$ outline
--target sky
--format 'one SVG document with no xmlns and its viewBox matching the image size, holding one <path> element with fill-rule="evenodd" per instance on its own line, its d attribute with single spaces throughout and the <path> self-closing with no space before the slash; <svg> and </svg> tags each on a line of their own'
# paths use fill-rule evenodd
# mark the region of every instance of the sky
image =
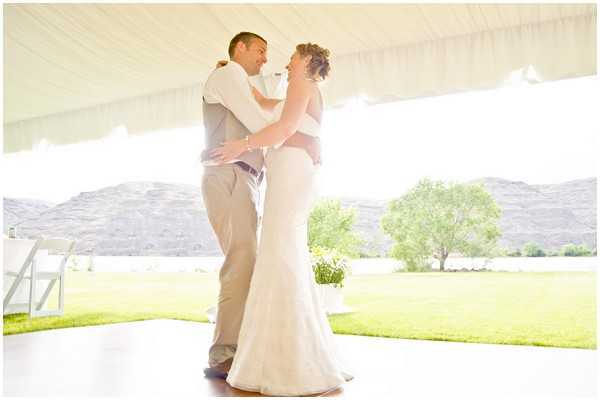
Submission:
<svg viewBox="0 0 600 400">
<path fill-rule="evenodd" d="M 495 177 L 535 184 L 558 183 L 597 175 L 600 127 L 593 101 L 598 92 L 598 77 L 586 77 L 532 85 L 515 81 L 507 81 L 507 86 L 496 90 L 476 91 L 369 106 L 359 99 L 350 100 L 345 107 L 325 111 L 322 135 L 324 163 L 319 172 L 319 187 L 321 196 L 388 199 L 400 196 L 423 178 L 462 182 L 483 177 Z M 203 148 L 203 131 L 201 127 L 164 131 L 135 136 L 128 135 L 125 127 L 117 127 L 107 139 L 70 145 L 50 146 L 44 142 L 31 151 L 3 154 L 3 197 L 33 198 L 56 203 L 65 201 L 81 192 L 134 181 L 154 181 L 200 185 L 202 172 L 198 157 Z"/>
</svg>

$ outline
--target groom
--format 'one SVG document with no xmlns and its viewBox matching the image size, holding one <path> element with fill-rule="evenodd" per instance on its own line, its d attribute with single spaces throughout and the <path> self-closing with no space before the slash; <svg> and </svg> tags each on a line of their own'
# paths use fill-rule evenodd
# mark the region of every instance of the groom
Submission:
<svg viewBox="0 0 600 400">
<path fill-rule="evenodd" d="M 255 133 L 271 123 L 271 116 L 263 111 L 253 97 L 248 78 L 259 74 L 262 67 L 267 61 L 267 41 L 258 35 L 250 32 L 241 32 L 233 37 L 228 48 L 230 61 L 212 72 L 205 83 L 203 93 L 203 117 L 205 132 L 205 149 L 202 154 L 204 173 L 202 180 L 202 193 L 209 220 L 225 256 L 219 275 L 220 285 L 218 300 L 216 322 L 212 344 L 209 350 L 209 367 L 204 370 L 205 376 L 226 378 L 234 356 L 257 251 L 257 213 L 259 201 L 259 186 L 262 179 L 263 153 L 260 149 L 244 153 L 232 164 L 218 165 L 209 158 L 208 153 L 226 140 L 241 139 L 250 134 Z M 320 145 L 317 138 L 297 134 L 291 136 L 283 145 L 304 148 L 315 162 L 320 158 Z M 262 93 L 268 97 L 275 97 L 270 93 Z"/>
</svg>

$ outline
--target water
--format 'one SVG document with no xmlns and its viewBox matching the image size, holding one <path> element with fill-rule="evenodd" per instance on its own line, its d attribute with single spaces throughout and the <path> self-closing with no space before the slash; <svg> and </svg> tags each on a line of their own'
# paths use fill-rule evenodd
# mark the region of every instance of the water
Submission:
<svg viewBox="0 0 600 400">
<path fill-rule="evenodd" d="M 600 260 L 596 257 L 500 257 L 492 259 L 478 258 L 447 258 L 445 265 L 446 270 L 465 268 L 469 270 L 486 268 L 493 271 L 528 272 L 571 271 L 597 271 Z M 392 272 L 396 269 L 402 267 L 403 263 L 397 260 L 388 258 L 380 258 L 376 259 L 366 259 L 354 260 L 352 263 L 353 274 L 379 274 Z M 436 260 L 432 265 L 433 269 L 439 269 L 439 264 Z"/>
<path fill-rule="evenodd" d="M 445 269 L 480 269 L 484 268 L 496 271 L 526 271 L 531 272 L 554 271 L 597 271 L 600 260 L 596 257 L 501 257 L 489 260 L 481 258 L 448 258 L 445 265 Z M 223 261 L 223 257 L 172 257 L 94 256 L 92 262 L 94 272 L 146 272 L 150 271 L 161 272 L 217 272 Z M 400 261 L 390 258 L 352 259 L 350 263 L 353 275 L 376 274 L 389 274 L 403 265 Z M 70 260 L 67 266 L 71 267 L 76 263 L 78 269 L 84 271 L 89 270 L 90 256 L 76 256 Z M 438 268 L 437 262 L 433 266 L 434 270 Z"/>
</svg>

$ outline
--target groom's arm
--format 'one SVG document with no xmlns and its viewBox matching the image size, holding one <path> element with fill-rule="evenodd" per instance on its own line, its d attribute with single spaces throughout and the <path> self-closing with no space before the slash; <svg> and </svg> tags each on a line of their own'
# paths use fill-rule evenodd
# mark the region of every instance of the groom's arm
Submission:
<svg viewBox="0 0 600 400">
<path fill-rule="evenodd" d="M 263 111 L 259 104 L 254 100 L 247 75 L 241 66 L 229 61 L 225 66 L 219 67 L 211 73 L 204 87 L 203 96 L 208 103 L 219 103 L 229 109 L 250 132 L 255 133 L 272 123 L 271 117 Z M 315 164 L 321 163 L 321 148 L 319 139 L 303 134 L 290 136 L 283 145 L 285 146 L 302 148 L 307 152 Z"/>
<path fill-rule="evenodd" d="M 219 103 L 231 111 L 235 116 L 249 131 L 253 133 L 257 132 L 271 123 L 271 116 L 265 112 L 255 100 L 252 94 L 247 75 L 242 67 L 233 62 L 229 62 L 226 66 L 217 69 L 211 73 L 204 87 L 203 96 L 208 103 Z"/>
</svg>

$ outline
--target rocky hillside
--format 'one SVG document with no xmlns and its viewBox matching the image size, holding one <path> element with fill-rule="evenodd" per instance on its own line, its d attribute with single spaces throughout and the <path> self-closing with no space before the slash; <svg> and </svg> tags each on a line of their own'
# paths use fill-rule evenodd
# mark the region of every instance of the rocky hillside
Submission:
<svg viewBox="0 0 600 400">
<path fill-rule="evenodd" d="M 25 199 L 4 199 L 4 232 L 11 225 L 16 225 L 19 237 L 51 236 L 70 237 L 77 239 L 77 254 L 114 255 L 178 256 L 212 256 L 222 254 L 207 218 L 199 186 L 147 182 L 134 182 L 82 193 L 66 202 L 56 205 Z M 565 243 L 584 243 L 591 248 L 596 248 L 596 178 L 590 178 L 553 185 L 533 185 L 496 178 L 479 179 L 495 199 L 503 211 L 500 224 L 503 234 L 499 244 L 509 249 L 515 249 L 530 241 L 537 243 L 546 249 L 557 249 Z M 342 206 L 355 208 L 357 213 L 355 228 L 364 240 L 363 253 L 374 256 L 385 255 L 392 245 L 391 240 L 381 231 L 379 222 L 387 207 L 387 201 L 342 198 Z"/>
<path fill-rule="evenodd" d="M 3 232 L 7 232 L 9 227 L 23 221 L 37 219 L 40 215 L 54 206 L 54 204 L 38 200 L 14 198 L 3 198 Z"/>
<path fill-rule="evenodd" d="M 342 207 L 353 207 L 356 211 L 356 218 L 354 227 L 361 237 L 363 242 L 362 253 L 365 255 L 374 257 L 385 256 L 393 244 L 392 239 L 384 233 L 380 226 L 380 221 L 387 210 L 387 205 L 389 201 L 385 200 L 359 199 L 342 198 L 340 200 Z"/>
<path fill-rule="evenodd" d="M 83 254 L 126 256 L 200 256 L 219 255 L 220 251 L 208 221 L 203 204 L 200 188 L 190 185 L 137 182 L 123 184 L 91 192 L 84 192 L 66 202 L 57 205 L 41 214 L 39 218 L 26 220 L 17 226 L 18 235 L 24 237 L 33 237 L 41 235 L 75 238 L 77 242 L 76 253 Z"/>
<path fill-rule="evenodd" d="M 502 210 L 502 216 L 499 223 L 503 234 L 499 242 L 501 246 L 510 249 L 520 248 L 524 243 L 531 242 L 539 244 L 542 248 L 558 250 L 562 245 L 569 243 L 584 243 L 590 248 L 596 248 L 596 178 L 591 178 L 550 185 L 529 185 L 523 182 L 517 182 L 496 178 L 486 178 L 481 180 L 486 188 L 494 198 Z"/>
</svg>

